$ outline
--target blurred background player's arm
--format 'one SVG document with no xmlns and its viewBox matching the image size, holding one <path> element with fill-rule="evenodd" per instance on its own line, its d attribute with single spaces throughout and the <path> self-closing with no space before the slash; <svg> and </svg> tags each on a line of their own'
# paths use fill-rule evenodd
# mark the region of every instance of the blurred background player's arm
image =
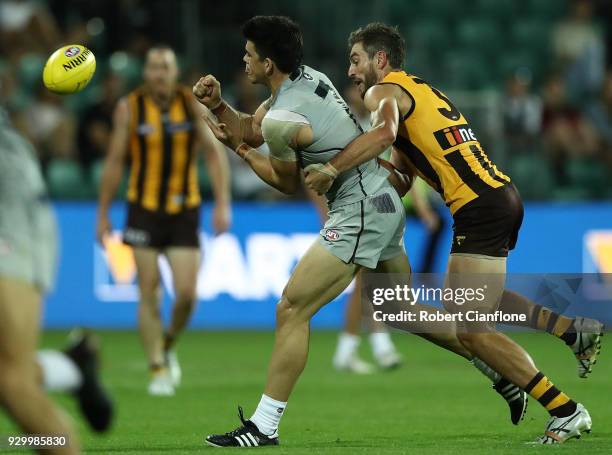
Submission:
<svg viewBox="0 0 612 455">
<path fill-rule="evenodd" d="M 257 110 L 254 114 L 243 113 L 233 108 L 222 99 L 220 83 L 211 75 L 207 75 L 199 80 L 193 88 L 194 95 L 198 101 L 209 109 L 217 118 L 219 122 L 225 124 L 233 133 L 237 137 L 241 137 L 244 142 L 252 147 L 258 147 L 263 144 L 264 140 L 261 131 L 261 122 L 269 107 L 270 100 L 266 100 Z"/>
<path fill-rule="evenodd" d="M 420 184 L 415 183 L 412 187 L 407 196 L 409 196 L 412 200 L 413 206 L 417 216 L 423 223 L 429 232 L 433 232 L 440 226 L 440 219 L 438 214 L 433 209 L 428 199 L 426 187 Z"/>
<path fill-rule="evenodd" d="M 231 225 L 231 208 L 230 171 L 228 159 L 221 143 L 216 140 L 210 129 L 206 124 L 202 117 L 197 117 L 196 124 L 197 133 L 202 146 L 203 157 L 206 162 L 206 167 L 212 184 L 212 188 L 215 204 L 214 204 L 212 224 L 215 233 L 218 234 L 228 231 Z M 194 110 L 201 109 L 197 106 L 194 106 Z"/>
<path fill-rule="evenodd" d="M 108 215 L 108 211 L 122 179 L 124 170 L 128 139 L 129 127 L 129 114 L 127 101 L 123 99 L 118 103 L 113 116 L 113 129 L 111 134 L 109 146 L 104 165 L 99 193 L 99 199 L 97 229 L 96 235 L 99 242 L 102 243 L 104 236 L 109 233 L 112 227 Z"/>
</svg>

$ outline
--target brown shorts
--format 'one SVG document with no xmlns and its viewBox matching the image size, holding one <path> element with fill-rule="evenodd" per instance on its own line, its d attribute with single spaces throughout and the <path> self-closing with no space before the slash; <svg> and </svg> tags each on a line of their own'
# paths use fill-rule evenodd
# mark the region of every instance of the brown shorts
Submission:
<svg viewBox="0 0 612 455">
<path fill-rule="evenodd" d="M 187 209 L 177 214 L 169 214 L 147 210 L 137 205 L 130 204 L 128 208 L 127 224 L 123 236 L 124 243 L 136 247 L 146 247 L 160 249 L 171 247 L 188 247 L 199 248 L 199 207 Z"/>
<path fill-rule="evenodd" d="M 452 253 L 463 253 L 476 254 L 497 257 L 507 257 L 509 251 L 515 248 L 523 218 L 523 205 L 517 189 L 513 184 L 509 183 L 501 187 L 492 189 L 462 207 L 454 214 Z"/>
</svg>

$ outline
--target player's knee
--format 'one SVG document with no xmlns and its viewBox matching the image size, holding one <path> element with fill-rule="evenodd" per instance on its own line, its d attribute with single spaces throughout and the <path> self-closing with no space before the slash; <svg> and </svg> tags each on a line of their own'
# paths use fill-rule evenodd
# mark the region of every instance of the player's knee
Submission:
<svg viewBox="0 0 612 455">
<path fill-rule="evenodd" d="M 299 314 L 298 309 L 295 304 L 289 297 L 284 291 L 276 308 L 276 312 L 277 326 L 281 325 L 290 321 L 296 318 Z"/>
<path fill-rule="evenodd" d="M 175 305 L 186 308 L 190 309 L 194 307 L 196 299 L 196 293 L 194 288 L 190 286 L 185 286 L 183 287 L 179 287 L 175 289 Z"/>
<path fill-rule="evenodd" d="M 157 284 L 139 283 L 139 290 L 140 300 L 141 304 L 157 306 L 159 303 L 161 295 L 160 290 Z"/>
<path fill-rule="evenodd" d="M 289 322 L 303 322 L 309 320 L 311 315 L 307 310 L 309 309 L 304 305 L 304 301 L 294 296 L 292 292 L 286 288 L 283 293 L 276 309 L 277 326 Z"/>
<path fill-rule="evenodd" d="M 139 317 L 144 317 L 148 318 L 153 317 L 160 320 L 161 316 L 160 306 L 156 299 L 148 299 L 141 296 L 140 303 L 139 301 L 138 309 Z"/>
</svg>

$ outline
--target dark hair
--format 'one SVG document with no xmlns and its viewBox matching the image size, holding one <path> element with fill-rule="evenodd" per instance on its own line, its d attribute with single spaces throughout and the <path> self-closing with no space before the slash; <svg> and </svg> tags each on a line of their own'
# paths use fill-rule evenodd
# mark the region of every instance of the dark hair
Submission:
<svg viewBox="0 0 612 455">
<path fill-rule="evenodd" d="M 147 49 L 147 53 L 151 52 L 152 51 L 169 51 L 173 53 L 175 53 L 174 49 L 169 45 L 163 42 L 159 42 L 151 46 Z"/>
<path fill-rule="evenodd" d="M 374 58 L 375 53 L 382 50 L 386 53 L 391 66 L 397 69 L 402 67 L 405 59 L 405 50 L 406 44 L 397 27 L 391 26 L 378 22 L 368 24 L 350 33 L 348 40 L 349 50 L 357 43 L 361 43 L 370 58 Z"/>
<path fill-rule="evenodd" d="M 175 55 L 176 55 L 176 53 L 173 48 L 169 45 L 165 43 L 156 43 L 147 49 L 146 53 L 146 57 L 148 60 L 149 55 L 153 52 L 170 52 Z"/>
<path fill-rule="evenodd" d="M 270 58 L 283 73 L 291 73 L 299 67 L 302 61 L 303 53 L 303 48 L 302 35 L 299 26 L 288 17 L 280 16 L 255 16 L 247 21 L 242 28 L 243 36 L 248 40 L 252 41 L 261 59 Z"/>
</svg>

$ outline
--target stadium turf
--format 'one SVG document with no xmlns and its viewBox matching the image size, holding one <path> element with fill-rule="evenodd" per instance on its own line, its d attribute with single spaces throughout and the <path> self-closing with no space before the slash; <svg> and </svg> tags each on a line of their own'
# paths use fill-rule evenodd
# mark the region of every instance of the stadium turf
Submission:
<svg viewBox="0 0 612 455">
<path fill-rule="evenodd" d="M 252 449 L 259 453 L 321 454 L 410 453 L 451 454 L 526 453 L 612 453 L 612 348 L 604 337 L 602 354 L 593 374 L 586 380 L 577 378 L 575 361 L 563 343 L 547 335 L 525 334 L 514 336 L 530 351 L 542 370 L 564 391 L 587 406 L 593 419 L 593 433 L 556 448 L 525 445 L 542 432 L 547 414 L 531 399 L 526 419 L 516 428 L 509 422 L 506 404 L 490 387 L 488 380 L 466 362 L 415 337 L 399 334 L 394 336 L 406 362 L 400 370 L 367 376 L 357 376 L 336 372 L 330 366 L 337 334 L 329 332 L 316 332 L 312 335 L 310 360 L 289 404 L 281 426 L 281 447 Z M 118 413 L 115 426 L 108 435 L 96 436 L 77 418 L 77 423 L 85 451 L 89 453 L 116 454 L 194 453 L 203 450 L 221 450 L 203 446 L 203 437 L 208 433 L 229 431 L 238 425 L 236 405 L 243 405 L 247 417 L 254 410 L 262 390 L 274 334 L 266 332 L 189 332 L 180 341 L 178 350 L 184 373 L 183 385 L 173 398 L 154 398 L 146 394 L 147 372 L 138 338 L 134 332 L 99 332 L 103 341 L 104 376 L 117 401 Z M 43 338 L 43 346 L 55 348 L 63 344 L 65 332 L 49 332 Z M 4 416 L 0 415 L 0 435 L 15 432 Z M 55 396 L 73 416 L 77 416 L 74 403 L 64 397 Z M 365 342 L 362 347 L 364 358 L 368 356 Z"/>
</svg>

